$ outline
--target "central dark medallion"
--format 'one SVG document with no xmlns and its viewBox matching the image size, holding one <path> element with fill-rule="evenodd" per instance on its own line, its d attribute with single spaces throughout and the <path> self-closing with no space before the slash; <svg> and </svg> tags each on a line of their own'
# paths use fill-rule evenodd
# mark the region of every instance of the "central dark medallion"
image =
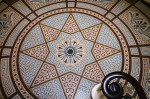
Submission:
<svg viewBox="0 0 150 99">
<path fill-rule="evenodd" d="M 62 62 L 65 64 L 71 65 L 74 64 L 79 63 L 79 62 L 84 56 L 84 50 L 83 45 L 81 45 L 78 41 L 74 39 L 68 38 L 69 39 L 65 39 L 65 40 L 61 42 L 62 43 L 58 45 L 57 49 L 56 53 L 57 51 L 57 58 Z"/>
<path fill-rule="evenodd" d="M 70 56 L 74 55 L 74 51 L 75 53 L 74 49 L 70 48 L 68 48 L 66 53 Z"/>
</svg>

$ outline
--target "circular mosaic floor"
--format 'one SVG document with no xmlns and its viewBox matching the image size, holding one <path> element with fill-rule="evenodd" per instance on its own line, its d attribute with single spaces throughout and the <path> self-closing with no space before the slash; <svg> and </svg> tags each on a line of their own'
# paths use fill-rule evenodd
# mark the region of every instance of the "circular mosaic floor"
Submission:
<svg viewBox="0 0 150 99">
<path fill-rule="evenodd" d="M 59 0 L 61 1 L 21 0 L 12 4 L 5 2 L 1 2 L 2 8 L 0 15 L 1 30 L 0 31 L 0 54 L 1 58 L 0 73 L 1 73 L 0 80 L 1 91 L 0 92 L 0 97 L 5 98 L 20 99 L 24 98 L 27 99 L 37 98 L 44 99 L 91 99 L 91 90 L 96 84 L 100 83 L 107 74 L 116 71 L 121 71 L 129 74 L 136 78 L 143 87 L 148 97 L 150 94 L 150 81 L 149 77 L 150 73 L 150 17 L 147 13 L 148 8 L 139 1 L 131 4 L 124 0 L 116 1 L 118 0 L 102 1 L 75 1 L 67 1 Z M 123 85 L 131 86 L 125 81 L 121 79 L 118 81 Z M 136 97 L 134 90 L 130 94 L 134 97 Z"/>
</svg>

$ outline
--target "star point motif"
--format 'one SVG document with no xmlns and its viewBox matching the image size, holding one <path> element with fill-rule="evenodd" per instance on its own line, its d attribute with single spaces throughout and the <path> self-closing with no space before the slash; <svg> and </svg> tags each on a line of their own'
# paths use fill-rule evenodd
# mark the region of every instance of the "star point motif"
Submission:
<svg viewBox="0 0 150 99">
<path fill-rule="evenodd" d="M 34 80 L 33 79 L 33 84 L 32 82 L 31 87 L 34 87 L 41 84 L 46 82 L 57 77 L 58 76 L 56 71 L 55 66 L 52 65 L 47 63 L 44 63 L 37 74 Z"/>
<path fill-rule="evenodd" d="M 95 43 L 93 47 L 92 52 L 96 60 L 100 60 L 112 55 L 117 54 L 115 53 L 121 52 L 116 49 L 103 45 L 99 43 Z"/>
<path fill-rule="evenodd" d="M 43 32 L 43 34 L 46 40 L 46 42 L 50 42 L 51 41 L 56 40 L 60 33 L 60 30 L 56 29 L 46 25 L 42 24 L 40 24 L 41 29 Z"/>
<path fill-rule="evenodd" d="M 68 73 L 60 77 L 60 80 L 64 89 L 64 91 L 67 97 L 67 99 L 73 99 L 75 93 L 78 86 L 79 82 L 81 78 L 81 77 L 73 73 Z"/>
<path fill-rule="evenodd" d="M 100 33 L 101 24 L 97 24 L 99 25 L 95 25 L 91 27 L 85 29 L 81 31 L 81 32 L 83 36 L 86 40 L 89 40 L 93 42 L 97 40 L 96 39 L 98 35 L 99 31 Z"/>
<path fill-rule="evenodd" d="M 49 51 L 46 44 L 40 44 L 42 45 L 38 45 L 29 49 L 25 50 L 24 50 L 21 52 L 27 55 L 31 56 L 38 59 L 43 60 L 41 61 L 45 60 L 45 59 L 49 53 Z"/>
<path fill-rule="evenodd" d="M 71 15 L 73 14 L 69 15 L 68 19 L 67 20 L 62 29 L 62 31 L 68 33 L 68 34 L 72 34 L 77 32 L 80 31 L 80 30 L 73 16 Z"/>
<path fill-rule="evenodd" d="M 68 17 L 60 30 L 57 29 L 47 25 L 39 23 L 40 28 L 44 38 L 45 43 L 44 43 L 40 45 L 36 45 L 36 47 L 30 48 L 26 50 L 22 51 L 22 53 L 24 53 L 34 58 L 41 60 L 43 63 L 39 69 L 38 70 L 30 86 L 31 89 L 35 87 L 40 86 L 45 83 L 45 84 L 55 79 L 55 78 L 59 78 L 67 98 L 69 99 L 73 99 L 81 79 L 80 75 L 81 76 L 93 82 L 101 82 L 104 77 L 104 75 L 103 71 L 100 65 L 95 61 L 98 61 L 106 58 L 120 52 L 120 51 L 107 45 L 104 45 L 100 43 L 97 43 L 97 39 L 99 34 L 101 31 L 102 23 L 94 23 L 94 25 L 90 25 L 90 27 L 84 28 L 81 30 L 78 25 L 74 16 L 72 12 Z"/>
</svg>

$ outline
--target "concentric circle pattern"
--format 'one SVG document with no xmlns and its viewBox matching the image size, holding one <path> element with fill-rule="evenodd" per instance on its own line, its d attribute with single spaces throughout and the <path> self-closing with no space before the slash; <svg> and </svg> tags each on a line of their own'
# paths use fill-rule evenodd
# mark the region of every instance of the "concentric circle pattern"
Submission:
<svg viewBox="0 0 150 99">
<path fill-rule="evenodd" d="M 0 15 L 0 54 L 1 58 L 0 73 L 0 85 L 1 89 L 0 94 L 0 98 L 24 99 L 34 99 L 38 98 L 43 99 L 91 99 L 91 90 L 96 84 L 101 83 L 104 77 L 108 74 L 115 71 L 121 71 L 129 74 L 136 78 L 145 90 L 145 92 L 149 98 L 150 90 L 149 80 L 150 70 L 150 17 L 146 11 L 149 10 L 142 2 L 138 1 L 131 4 L 125 0 L 102 0 L 98 1 L 76 0 L 67 1 L 61 0 L 54 1 L 46 0 L 20 0 L 11 4 L 5 1 L 0 3 L 2 9 Z M 124 86 L 130 86 L 130 84 L 120 78 L 119 82 Z M 130 95 L 133 97 L 138 98 L 131 86 Z"/>
</svg>

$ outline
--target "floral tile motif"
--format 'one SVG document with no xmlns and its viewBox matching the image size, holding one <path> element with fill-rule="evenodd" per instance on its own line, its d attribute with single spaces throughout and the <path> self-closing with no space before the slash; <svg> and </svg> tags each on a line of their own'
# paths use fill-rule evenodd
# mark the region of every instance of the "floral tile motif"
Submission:
<svg viewBox="0 0 150 99">
<path fill-rule="evenodd" d="M 120 17 L 131 30 L 136 38 L 136 40 L 139 42 L 137 43 L 141 45 L 144 44 L 150 44 L 149 34 L 150 30 L 149 31 L 150 21 L 139 11 L 138 10 L 138 9 L 134 7 L 131 7 L 131 8 L 127 10 L 121 15 L 120 16 Z"/>
<path fill-rule="evenodd" d="M 147 21 L 146 23 L 146 19 L 145 21 L 142 17 L 140 17 L 138 13 L 133 13 L 129 12 L 131 16 L 131 24 L 135 31 L 146 36 L 150 38 L 150 23 L 149 25 Z"/>
<path fill-rule="evenodd" d="M 2 46 L 5 40 L 11 31 L 23 17 L 16 11 L 10 7 L 9 7 L 6 9 L 1 13 L 0 14 L 0 46 Z"/>
<path fill-rule="evenodd" d="M 12 15 L 14 14 L 11 13 L 9 14 L 5 14 L 4 13 L 3 18 L 0 19 L 1 20 L 0 23 L 1 23 L 0 34 L 1 35 L 7 31 L 12 24 Z"/>
<path fill-rule="evenodd" d="M 62 40 L 62 44 L 61 42 L 60 45 L 58 45 L 56 49 L 56 52 L 57 56 L 56 54 L 57 59 L 61 61 L 64 65 L 68 65 L 77 64 L 83 59 L 84 59 L 85 55 L 85 49 L 83 45 L 75 39 L 70 38 L 66 38 L 63 42 Z"/>
<path fill-rule="evenodd" d="M 59 36 L 57 40 L 48 43 L 48 44 L 51 53 L 48 56 L 46 60 L 46 61 L 55 65 L 58 71 L 59 75 L 61 75 L 68 72 L 72 72 L 81 75 L 85 65 L 89 63 L 94 61 L 94 57 L 92 56 L 91 49 L 93 45 L 93 42 L 90 42 L 86 40 L 85 41 L 81 34 L 81 33 L 78 32 L 70 35 L 71 34 L 64 33 L 62 32 Z"/>
<path fill-rule="evenodd" d="M 0 98 L 13 99 L 65 99 L 91 99 L 91 90 L 96 84 L 101 83 L 104 77 L 108 74 L 115 71 L 120 71 L 128 73 L 136 78 L 143 87 L 149 99 L 149 82 L 150 53 L 149 49 L 150 43 L 149 35 L 150 23 L 149 17 L 144 14 L 143 9 L 139 8 L 141 2 L 138 2 L 134 5 L 129 4 L 124 0 L 119 1 L 117 0 L 76 0 L 70 0 L 68 3 L 64 0 L 24 0 L 16 2 L 13 4 L 8 6 L 6 1 L 3 0 L 0 5 L 4 4 L 0 10 L 0 76 Z M 123 85 L 126 82 L 120 79 L 120 81 Z M 132 91 L 131 96 L 136 92 Z"/>
</svg>

